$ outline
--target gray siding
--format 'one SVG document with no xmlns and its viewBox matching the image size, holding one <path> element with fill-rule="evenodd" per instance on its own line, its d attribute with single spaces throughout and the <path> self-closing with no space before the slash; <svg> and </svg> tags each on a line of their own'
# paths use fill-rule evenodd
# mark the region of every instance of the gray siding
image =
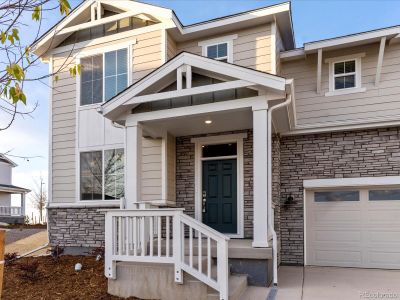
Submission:
<svg viewBox="0 0 400 300">
<path fill-rule="evenodd" d="M 400 115 L 400 102 L 398 101 L 400 93 L 400 44 L 387 45 L 384 58 L 380 85 L 375 86 L 375 78 L 379 47 L 379 42 L 366 46 L 360 46 L 344 50 L 327 52 L 323 54 L 322 82 L 322 95 L 317 94 L 316 90 L 317 70 L 317 55 L 309 55 L 304 59 L 282 63 L 282 76 L 295 79 L 296 102 L 297 116 L 299 128 L 307 127 L 337 125 L 341 124 L 368 123 L 385 120 L 397 120 Z M 366 56 L 361 58 L 362 74 L 362 87 L 366 87 L 366 92 L 334 96 L 325 96 L 324 94 L 329 91 L 329 80 L 328 73 L 329 65 L 323 61 L 327 58 L 360 53 L 366 52 Z"/>
</svg>

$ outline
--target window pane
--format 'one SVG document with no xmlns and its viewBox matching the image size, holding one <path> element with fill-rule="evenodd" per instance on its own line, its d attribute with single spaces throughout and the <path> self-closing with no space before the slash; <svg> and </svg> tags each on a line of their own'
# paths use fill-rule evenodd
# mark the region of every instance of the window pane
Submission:
<svg viewBox="0 0 400 300">
<path fill-rule="evenodd" d="M 354 60 L 353 61 L 349 61 L 345 62 L 345 71 L 346 73 L 355 72 L 355 64 L 356 64 Z"/>
<path fill-rule="evenodd" d="M 224 44 L 219 44 L 218 47 L 218 57 L 223 57 L 227 56 L 227 43 L 222 43 Z"/>
<path fill-rule="evenodd" d="M 400 189 L 390 189 L 386 190 L 370 190 L 369 193 L 369 200 L 372 201 L 378 201 L 383 200 L 381 201 L 390 200 L 396 200 L 400 201 Z"/>
<path fill-rule="evenodd" d="M 77 31 L 77 42 L 80 42 L 90 40 L 90 29 L 85 29 Z"/>
<path fill-rule="evenodd" d="M 104 169 L 105 175 L 105 199 L 107 200 L 120 199 L 124 194 L 124 149 L 115 149 L 111 150 L 105 150 L 105 165 Z"/>
<path fill-rule="evenodd" d="M 217 45 L 213 45 L 215 46 L 208 46 L 207 49 L 207 57 L 211 58 L 215 58 L 219 57 L 217 55 Z"/>
<path fill-rule="evenodd" d="M 117 94 L 122 91 L 127 87 L 127 74 L 122 74 L 124 75 L 119 75 L 117 78 L 117 89 L 116 94 Z"/>
<path fill-rule="evenodd" d="M 107 101 L 111 99 L 115 94 L 116 96 L 116 76 L 111 76 L 113 77 L 109 77 L 105 78 L 105 100 Z"/>
<path fill-rule="evenodd" d="M 93 63 L 92 61 L 93 67 L 93 79 L 102 79 L 103 75 L 103 56 L 101 55 L 95 55 L 97 56 L 93 56 Z"/>
<path fill-rule="evenodd" d="M 346 76 L 344 77 L 345 83 L 345 88 L 350 88 L 355 87 L 355 75 L 348 75 L 350 76 Z"/>
<path fill-rule="evenodd" d="M 314 198 L 315 202 L 328 202 L 349 201 L 359 201 L 359 191 L 330 191 L 328 192 L 315 192 L 314 194 Z"/>
<path fill-rule="evenodd" d="M 80 93 L 81 97 L 81 105 L 85 105 L 92 104 L 92 97 L 93 99 L 92 90 L 92 81 L 87 81 L 89 82 L 81 82 L 81 89 Z"/>
<path fill-rule="evenodd" d="M 103 98 L 103 83 L 102 79 L 97 80 L 93 81 L 93 103 L 101 103 Z"/>
<path fill-rule="evenodd" d="M 104 36 L 104 27 L 103 25 L 99 25 L 94 27 L 93 27 L 90 29 L 91 33 L 91 39 L 102 37 Z"/>
<path fill-rule="evenodd" d="M 102 200 L 102 151 L 95 151 L 93 152 L 85 152 L 80 154 L 80 176 L 81 196 L 81 200 Z"/>
<path fill-rule="evenodd" d="M 203 157 L 210 157 L 227 156 L 236 155 L 237 153 L 237 144 L 235 143 L 231 143 L 229 144 L 225 144 L 209 145 L 205 145 L 202 147 L 203 153 Z"/>
<path fill-rule="evenodd" d="M 117 51 L 117 74 L 126 73 L 127 73 L 128 62 L 127 57 L 127 49 L 122 49 Z"/>
<path fill-rule="evenodd" d="M 116 55 L 116 51 L 111 51 L 113 52 L 109 52 L 105 53 L 105 77 L 115 75 L 117 74 Z"/>
<path fill-rule="evenodd" d="M 80 62 L 81 66 L 81 81 L 85 82 L 91 80 L 92 80 L 92 57 L 87 57 L 89 58 L 82 58 Z"/>
<path fill-rule="evenodd" d="M 335 77 L 335 89 L 344 89 L 345 87 L 345 81 L 344 77 Z"/>
<path fill-rule="evenodd" d="M 343 74 L 345 69 L 344 66 L 344 62 L 339 62 L 341 63 L 335 63 L 334 66 L 334 73 L 337 74 Z"/>
</svg>

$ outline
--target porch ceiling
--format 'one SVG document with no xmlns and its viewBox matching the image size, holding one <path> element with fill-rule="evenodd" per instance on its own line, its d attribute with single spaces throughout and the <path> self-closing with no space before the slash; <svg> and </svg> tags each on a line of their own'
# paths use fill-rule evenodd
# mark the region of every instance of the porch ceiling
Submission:
<svg viewBox="0 0 400 300">
<path fill-rule="evenodd" d="M 245 108 L 243 109 L 222 111 L 188 116 L 143 122 L 143 129 L 146 134 L 154 137 L 158 137 L 162 136 L 162 133 L 166 131 L 175 136 L 182 136 L 202 134 L 223 132 L 250 129 L 253 127 L 252 108 Z M 211 120 L 212 124 L 206 124 L 205 120 Z"/>
</svg>

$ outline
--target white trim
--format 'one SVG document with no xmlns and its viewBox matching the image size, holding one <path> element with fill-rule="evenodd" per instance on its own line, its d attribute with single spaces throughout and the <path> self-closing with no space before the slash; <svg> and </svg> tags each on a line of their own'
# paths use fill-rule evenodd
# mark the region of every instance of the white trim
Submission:
<svg viewBox="0 0 400 300">
<path fill-rule="evenodd" d="M 303 180 L 303 185 L 305 189 L 313 189 L 328 188 L 351 187 L 379 186 L 400 185 L 400 176 L 386 176 L 382 177 L 372 177 L 350 178 L 343 178 L 321 179 Z"/>
<path fill-rule="evenodd" d="M 301 58 L 305 58 L 306 52 L 305 54 L 304 48 L 298 48 L 296 49 L 285 51 L 280 52 L 280 57 L 281 61 L 288 61 L 295 60 Z"/>
<path fill-rule="evenodd" d="M 271 73 L 273 74 L 277 74 L 277 52 L 276 45 L 277 31 L 277 27 L 276 20 L 274 17 L 274 21 L 271 24 L 271 35 L 270 40 L 271 62 L 270 60 L 271 66 Z"/>
<path fill-rule="evenodd" d="M 59 203 L 61 204 L 55 203 L 50 203 L 47 207 L 51 209 L 54 208 L 94 208 L 98 207 L 99 208 L 110 207 L 114 207 L 119 208 L 120 206 L 120 200 L 107 200 L 103 201 L 82 201 L 79 203 Z"/>
<path fill-rule="evenodd" d="M 49 96 L 50 101 L 49 102 L 49 106 L 48 110 L 49 114 L 48 119 L 49 117 L 48 123 L 49 125 L 48 140 L 49 138 L 48 145 L 48 192 L 47 190 L 48 196 L 48 206 L 52 201 L 53 189 L 52 182 L 52 178 L 53 160 L 52 156 L 53 138 L 53 128 L 52 124 L 53 118 L 52 104 L 53 100 L 53 81 L 54 79 L 52 75 L 53 73 L 53 56 L 49 56 L 49 75 L 50 73 L 49 82 Z"/>
<path fill-rule="evenodd" d="M 237 143 L 237 155 L 235 156 L 237 160 L 237 234 L 224 234 L 231 238 L 244 238 L 244 162 L 244 151 L 243 149 L 244 139 L 247 138 L 247 133 L 240 133 L 238 134 L 220 135 L 205 137 L 192 138 L 191 142 L 195 144 L 195 219 L 201 222 L 202 220 L 202 160 L 209 160 L 201 158 L 202 146 L 205 145 L 227 143 Z M 224 159 L 228 159 L 227 157 L 213 157 L 214 160 Z M 229 159 L 233 158 L 231 155 Z"/>
<path fill-rule="evenodd" d="M 377 65 L 375 81 L 375 85 L 378 86 L 380 82 L 382 66 L 383 64 L 384 55 L 386 42 L 386 36 L 381 38 L 379 50 Z"/>
<path fill-rule="evenodd" d="M 318 49 L 317 62 L 317 93 L 320 94 L 321 92 L 321 83 L 322 65 L 322 49 Z"/>
<path fill-rule="evenodd" d="M 325 93 L 325 96 L 331 96 L 348 94 L 361 92 L 365 92 L 367 89 L 362 87 L 362 76 L 361 57 L 365 57 L 365 53 L 357 53 L 359 54 L 349 55 L 325 59 L 325 63 L 329 63 L 329 92 Z M 335 89 L 335 77 L 345 76 L 348 75 L 355 75 L 355 87 L 351 88 Z M 347 62 L 349 61 L 355 61 L 355 72 L 348 73 L 344 73 L 336 76 L 334 73 L 334 66 L 336 63 Z"/>
<path fill-rule="evenodd" d="M 161 58 L 162 64 L 166 63 L 168 59 L 167 53 L 168 49 L 168 45 L 167 47 L 168 41 L 167 39 L 168 35 L 164 26 L 161 30 Z"/>
<path fill-rule="evenodd" d="M 202 41 L 198 43 L 198 46 L 202 47 L 202 55 L 207 58 L 207 51 L 208 47 L 226 43 L 227 45 L 227 56 L 225 57 L 216 58 L 216 60 L 220 60 L 227 59 L 227 62 L 232 63 L 234 62 L 233 55 L 233 40 L 237 39 L 239 35 L 235 34 L 233 35 L 223 36 L 216 38 Z"/>
<path fill-rule="evenodd" d="M 85 50 L 82 51 L 77 54 L 76 57 L 78 59 L 90 56 L 98 55 L 103 54 L 103 55 L 108 52 L 115 51 L 123 49 L 128 49 L 130 45 L 131 46 L 136 44 L 137 43 L 137 39 L 132 39 L 132 40 L 119 43 L 115 43 L 111 45 L 93 49 Z"/>
</svg>

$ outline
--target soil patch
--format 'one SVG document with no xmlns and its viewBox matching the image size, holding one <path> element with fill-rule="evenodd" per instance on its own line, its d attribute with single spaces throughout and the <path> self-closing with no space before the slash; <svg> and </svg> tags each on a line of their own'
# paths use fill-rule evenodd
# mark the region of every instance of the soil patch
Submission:
<svg viewBox="0 0 400 300">
<path fill-rule="evenodd" d="M 57 261 L 49 256 L 43 256 L 41 257 L 32 257 L 22 258 L 5 267 L 3 294 L 3 299 L 57 300 L 82 299 L 116 300 L 122 298 L 111 296 L 107 294 L 107 280 L 104 274 L 104 261 L 96 261 L 95 257 L 87 256 L 61 256 Z M 26 272 L 20 269 L 38 262 L 38 275 L 33 280 L 27 279 Z M 81 263 L 83 266 L 81 272 L 76 272 L 74 269 L 76 263 Z M 132 300 L 137 298 L 128 298 Z"/>
</svg>

